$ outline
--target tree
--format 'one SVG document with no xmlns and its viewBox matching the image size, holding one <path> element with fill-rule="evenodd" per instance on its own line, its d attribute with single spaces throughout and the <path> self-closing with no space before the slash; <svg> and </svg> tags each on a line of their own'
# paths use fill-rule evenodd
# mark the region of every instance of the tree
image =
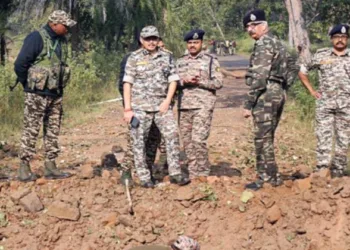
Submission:
<svg viewBox="0 0 350 250">
<path fill-rule="evenodd" d="M 285 0 L 285 4 L 288 11 L 289 17 L 289 42 L 290 46 L 294 47 L 300 54 L 301 59 L 305 62 L 311 61 L 310 42 L 309 37 L 305 26 L 305 22 L 302 16 L 302 5 L 301 0 Z"/>
</svg>

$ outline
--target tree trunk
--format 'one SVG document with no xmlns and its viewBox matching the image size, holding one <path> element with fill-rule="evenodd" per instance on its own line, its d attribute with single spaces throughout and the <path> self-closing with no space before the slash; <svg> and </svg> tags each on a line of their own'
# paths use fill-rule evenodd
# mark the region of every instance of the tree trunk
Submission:
<svg viewBox="0 0 350 250">
<path fill-rule="evenodd" d="M 71 40 L 72 52 L 72 56 L 73 58 L 76 57 L 79 52 L 80 44 L 81 43 L 80 36 L 80 28 L 79 30 L 80 23 L 79 16 L 80 18 L 79 4 L 77 4 L 75 0 L 70 0 L 70 6 L 69 6 L 71 13 L 72 19 L 77 21 L 77 24 L 71 28 Z"/>
<path fill-rule="evenodd" d="M 4 66 L 5 64 L 6 49 L 6 45 L 5 36 L 4 34 L 0 34 L 0 64 Z"/>
<path fill-rule="evenodd" d="M 307 31 L 305 27 L 305 22 L 302 16 L 302 5 L 301 0 L 285 0 L 286 7 L 288 11 L 289 15 L 289 40 L 290 46 L 294 47 L 298 51 L 303 62 L 308 62 L 311 60 L 310 43 L 309 37 Z"/>
<path fill-rule="evenodd" d="M 209 12 L 218 29 L 223 39 L 226 40 L 225 36 L 221 28 L 221 27 L 218 22 L 213 9 L 211 8 L 213 7 L 209 7 L 210 12 L 209 10 Z"/>
</svg>

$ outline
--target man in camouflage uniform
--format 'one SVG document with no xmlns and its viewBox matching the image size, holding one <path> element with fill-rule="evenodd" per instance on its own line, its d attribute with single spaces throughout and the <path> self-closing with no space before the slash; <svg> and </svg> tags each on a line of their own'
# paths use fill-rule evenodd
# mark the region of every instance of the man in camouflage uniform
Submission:
<svg viewBox="0 0 350 250">
<path fill-rule="evenodd" d="M 188 184 L 189 180 L 182 175 L 179 163 L 179 139 L 176 124 L 172 110 L 169 107 L 177 85 L 179 78 L 175 71 L 172 60 L 172 56 L 168 53 L 157 48 L 159 33 L 156 27 L 152 26 L 148 26 L 143 28 L 140 35 L 143 48 L 132 53 L 127 61 L 125 69 L 124 84 L 124 119 L 128 122 L 134 123 L 135 119 L 139 120 L 139 124 L 135 123 L 131 130 L 133 142 L 134 161 L 136 170 L 141 182 L 141 186 L 148 188 L 155 187 L 151 179 L 151 175 L 146 163 L 146 150 L 145 143 L 148 138 L 150 127 L 154 121 L 165 140 L 169 167 L 170 181 L 175 184 L 182 185 Z"/>
<path fill-rule="evenodd" d="M 182 94 L 180 98 L 179 113 L 180 111 L 180 129 L 184 147 L 188 162 L 189 175 L 191 179 L 202 176 L 208 176 L 210 172 L 210 165 L 208 157 L 207 139 L 209 137 L 214 108 L 216 100 L 216 90 L 222 88 L 223 84 L 223 78 L 220 70 L 220 66 L 218 60 L 212 56 L 203 52 L 202 47 L 204 32 L 203 30 L 194 30 L 185 35 L 184 39 L 187 43 L 187 48 L 189 53 L 180 58 L 177 62 L 178 73 L 181 79 Z"/>
<path fill-rule="evenodd" d="M 317 170 L 330 167 L 332 177 L 342 177 L 347 166 L 347 155 L 349 143 L 350 131 L 350 52 L 347 48 L 347 44 L 349 35 L 349 26 L 341 24 L 334 27 L 329 33 L 334 48 L 326 48 L 318 50 L 312 58 L 311 63 L 302 65 L 299 74 L 301 80 L 312 96 L 316 98 L 316 125 L 317 147 L 316 151 L 317 157 Z M 318 92 L 314 90 L 307 76 L 309 71 L 317 68 L 320 80 Z M 331 158 L 333 138 L 335 132 L 335 152 L 333 160 Z"/>
<path fill-rule="evenodd" d="M 65 36 L 68 32 L 69 27 L 75 26 L 76 22 L 72 20 L 66 12 L 60 10 L 56 10 L 50 15 L 48 24 L 39 30 L 33 32 L 27 36 L 15 63 L 15 71 L 18 77 L 18 81 L 23 85 L 25 93 L 24 126 L 23 133 L 21 139 L 21 148 L 20 157 L 21 161 L 18 176 L 19 181 L 34 181 L 37 177 L 32 172 L 29 163 L 35 153 L 35 146 L 40 129 L 43 121 L 45 155 L 45 177 L 49 179 L 56 179 L 67 178 L 71 174 L 62 172 L 57 167 L 55 161 L 60 151 L 58 143 L 58 137 L 61 125 L 62 109 L 62 98 L 64 88 L 69 78 L 69 69 L 66 63 L 68 52 Z"/>
<path fill-rule="evenodd" d="M 244 105 L 244 117 L 247 118 L 253 116 L 255 131 L 255 138 L 254 138 L 256 154 L 256 162 L 258 177 L 256 181 L 246 185 L 246 188 L 256 190 L 262 187 L 264 182 L 268 182 L 275 186 L 282 183 L 278 173 L 278 169 L 275 161 L 274 148 L 274 140 L 275 132 L 281 116 L 285 100 L 283 87 L 287 77 L 287 65 L 288 55 L 286 49 L 278 39 L 269 33 L 264 11 L 258 9 L 247 13 L 243 21 L 244 26 L 251 37 L 256 40 L 250 60 L 250 65 L 246 75 L 246 83 L 249 87 L 248 95 Z"/>
</svg>

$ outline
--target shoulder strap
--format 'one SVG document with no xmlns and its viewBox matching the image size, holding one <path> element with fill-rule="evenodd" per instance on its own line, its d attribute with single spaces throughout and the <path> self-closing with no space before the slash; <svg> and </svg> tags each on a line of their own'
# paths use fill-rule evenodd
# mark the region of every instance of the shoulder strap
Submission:
<svg viewBox="0 0 350 250">
<path fill-rule="evenodd" d="M 209 79 L 212 80 L 213 79 L 212 76 L 212 72 L 213 58 L 215 58 L 211 55 L 205 53 L 204 55 L 208 56 L 209 58 L 210 56 L 209 71 Z"/>
</svg>

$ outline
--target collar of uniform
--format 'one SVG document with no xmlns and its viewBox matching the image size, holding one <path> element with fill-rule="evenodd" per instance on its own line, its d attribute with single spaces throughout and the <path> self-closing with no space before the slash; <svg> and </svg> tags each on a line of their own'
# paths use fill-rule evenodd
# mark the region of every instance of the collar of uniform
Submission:
<svg viewBox="0 0 350 250">
<path fill-rule="evenodd" d="M 190 52 L 188 55 L 188 58 L 195 59 L 197 59 L 203 57 L 204 53 L 205 52 L 201 51 L 195 56 L 191 56 Z"/>
<path fill-rule="evenodd" d="M 344 55 L 340 55 L 343 56 L 350 56 L 350 50 L 348 47 L 345 51 Z M 336 55 L 337 56 L 334 52 L 333 48 L 332 47 L 329 51 L 329 55 Z"/>
<path fill-rule="evenodd" d="M 157 57 L 161 56 L 160 50 L 157 49 L 157 52 L 155 54 L 151 55 L 149 51 L 143 48 L 143 52 L 142 50 L 143 55 L 149 55 L 153 58 L 157 58 Z"/>
</svg>

